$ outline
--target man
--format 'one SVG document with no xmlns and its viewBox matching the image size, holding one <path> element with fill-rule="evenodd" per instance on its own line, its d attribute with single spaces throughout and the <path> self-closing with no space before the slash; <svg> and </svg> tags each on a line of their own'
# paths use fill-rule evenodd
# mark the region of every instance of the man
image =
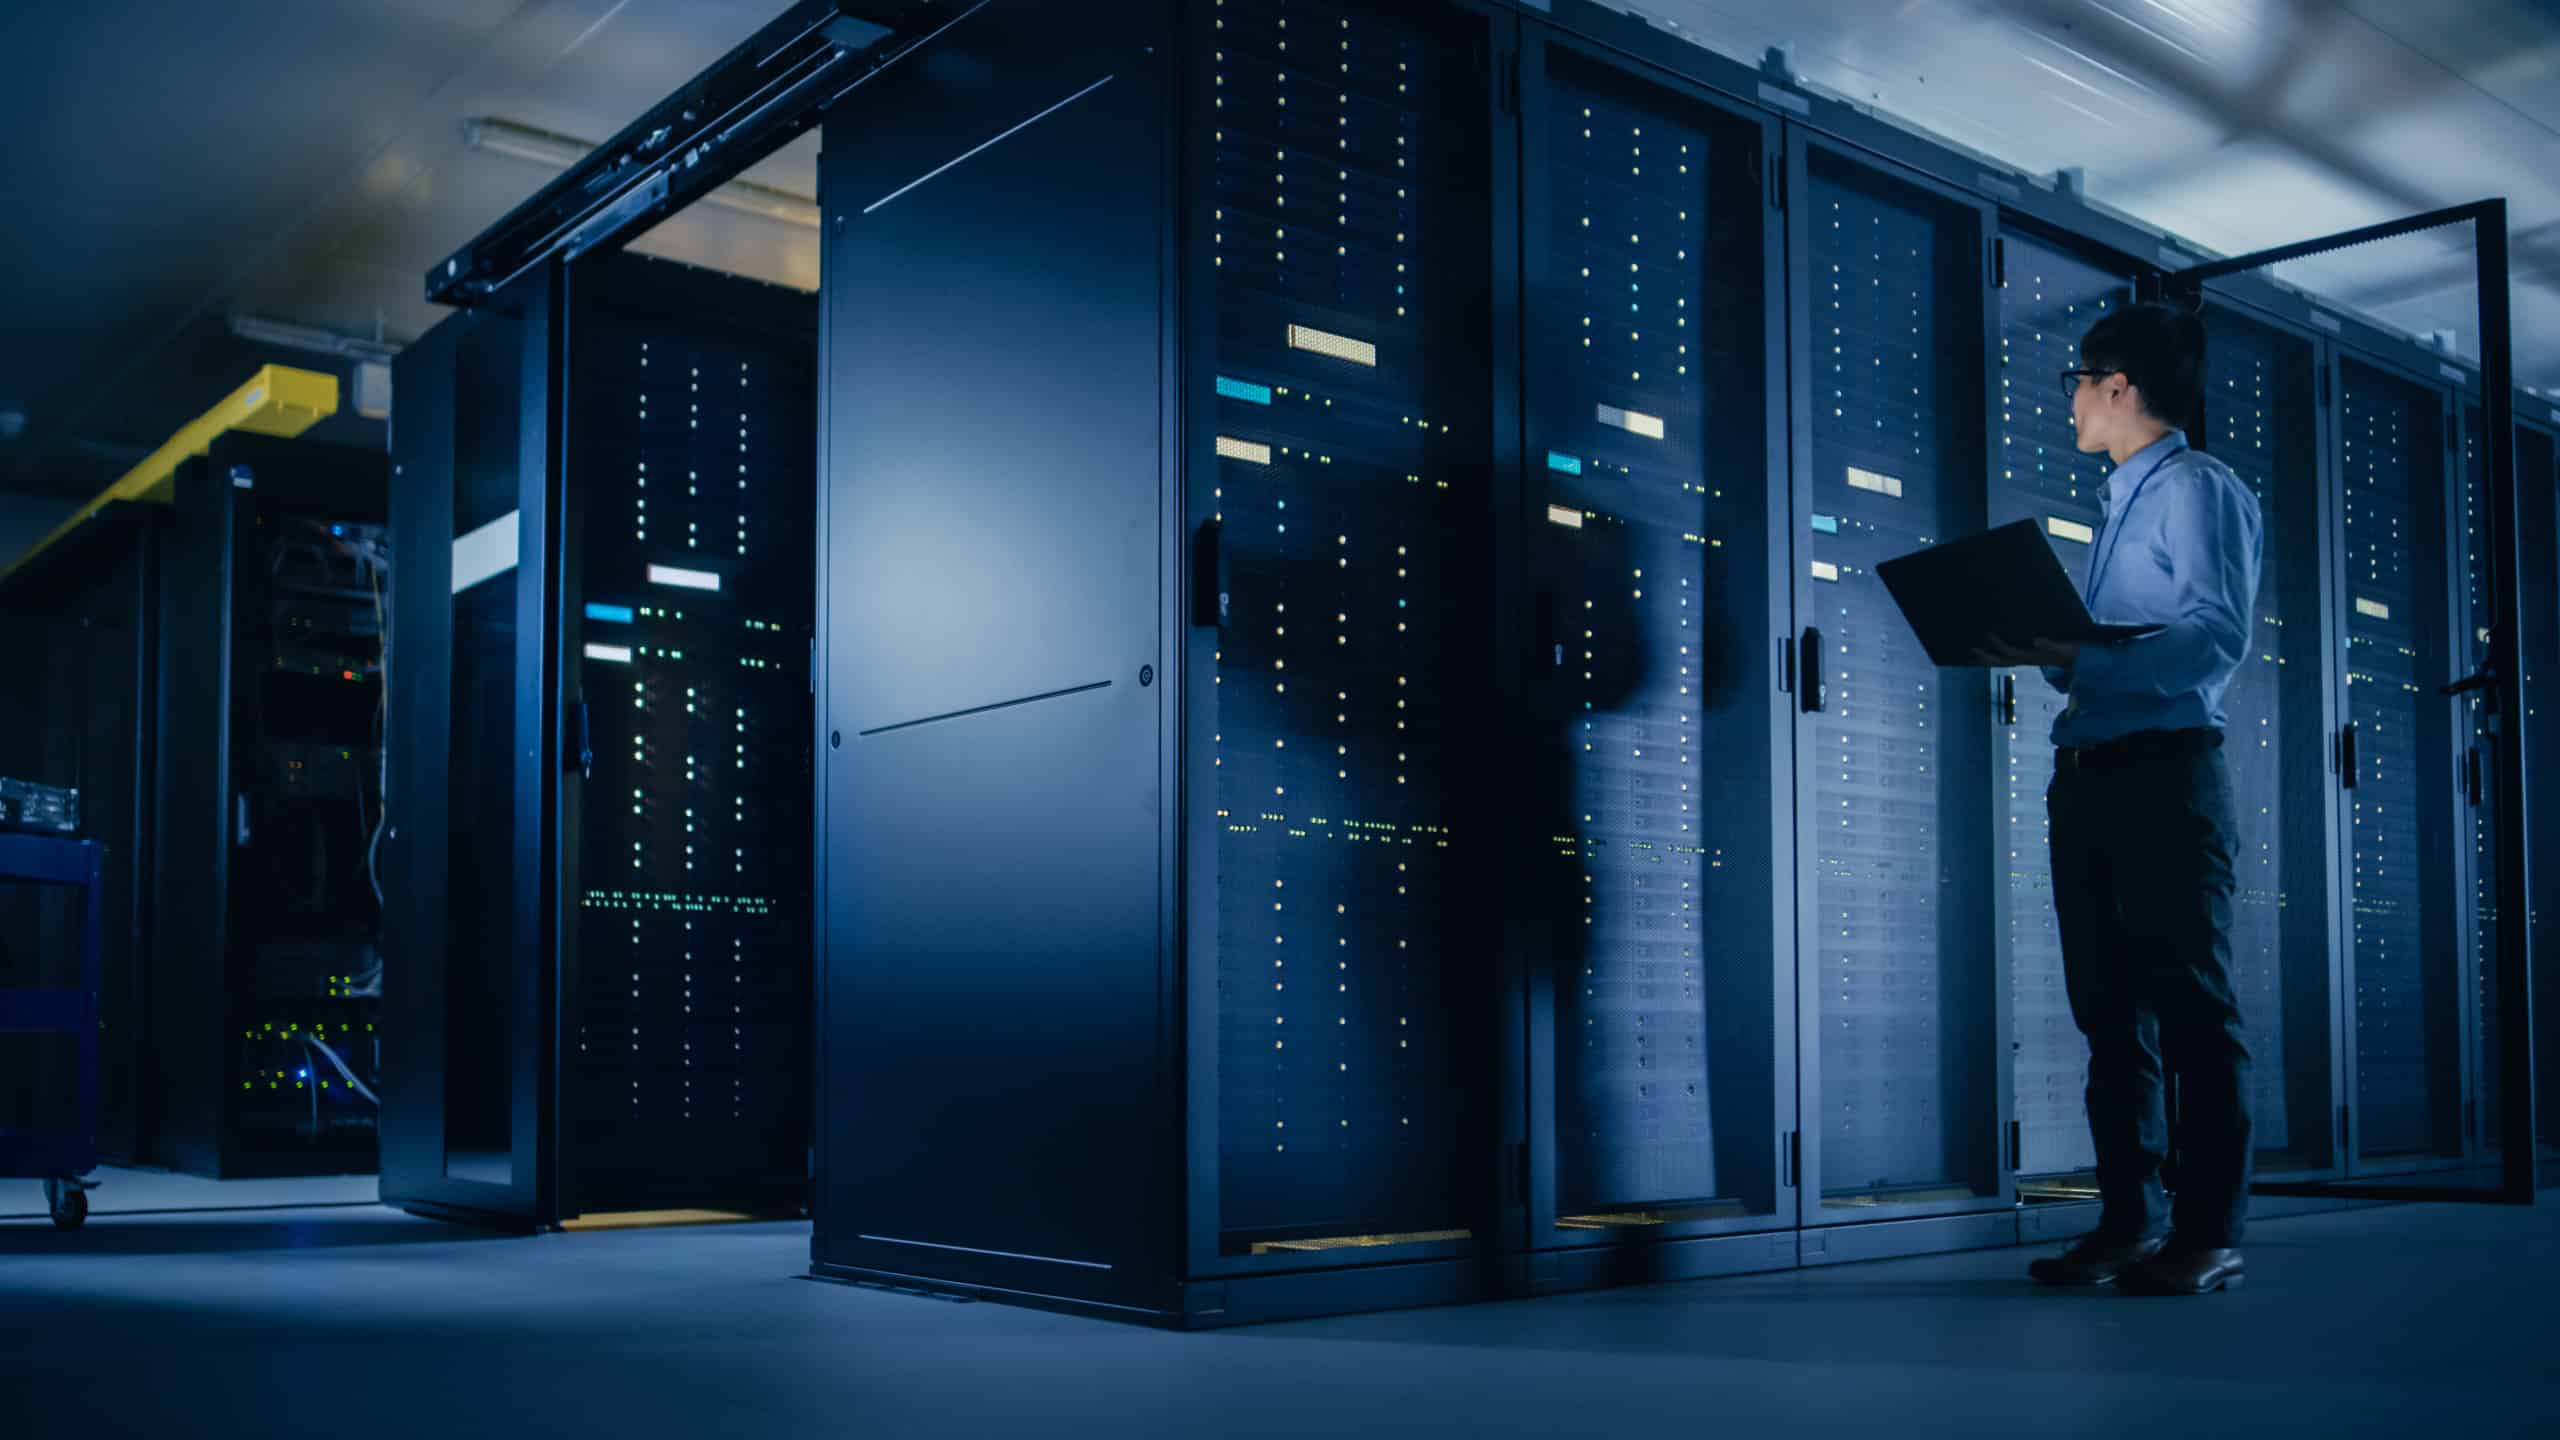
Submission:
<svg viewBox="0 0 2560 1440">
<path fill-rule="evenodd" d="M 2117 1284 L 2130 1293 L 2198 1295 L 2238 1285 L 2251 1153 L 2247 1049 L 2229 970 L 2237 827 L 2222 743 L 2225 693 L 2247 650 L 2263 553 L 2260 507 L 2223 463 L 2190 448 L 2183 432 L 2201 407 L 2204 336 L 2198 316 L 2178 305 L 2147 301 L 2103 316 L 2081 341 L 2081 367 L 2063 374 L 2080 451 L 2105 451 L 2116 466 L 2101 491 L 2106 514 L 2090 553 L 2083 595 L 2100 622 L 2164 624 L 2158 635 L 2110 646 L 2000 641 L 1988 657 L 1998 664 L 2037 664 L 2069 700 L 2053 729 L 2057 772 L 2047 795 L 2054 888 L 2070 1006 L 2091 1050 L 2086 1097 L 2103 1206 L 2098 1228 L 2059 1256 L 2031 1264 L 2035 1279 L 2060 1286 Z M 2165 1155 L 2164 1067 L 2178 1078 L 2180 1165 L 2174 1215 L 2165 1214 L 2159 1174 Z"/>
</svg>

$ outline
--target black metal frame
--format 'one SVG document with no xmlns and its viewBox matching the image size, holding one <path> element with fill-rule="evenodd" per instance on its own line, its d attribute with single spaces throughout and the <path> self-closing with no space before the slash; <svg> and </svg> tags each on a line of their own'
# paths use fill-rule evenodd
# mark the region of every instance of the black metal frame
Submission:
<svg viewBox="0 0 2560 1440">
<path fill-rule="evenodd" d="M 442 678 L 395 687 L 386 743 L 391 754 L 390 826 L 380 856 L 387 896 L 382 1133 L 382 1199 L 412 1212 L 504 1230 L 536 1231 L 560 1220 L 558 1036 L 549 1018 L 557 1002 L 558 877 L 549 780 L 557 764 L 559 628 L 544 603 L 557 589 L 558 546 L 549 525 L 562 506 L 556 382 L 563 326 L 561 267 L 546 262 L 493 293 L 476 312 L 449 320 L 407 349 L 394 373 L 402 424 L 395 433 L 394 532 L 406 536 L 394 581 L 394 675 L 422 672 Z M 506 952 L 491 963 L 509 1006 L 501 1055 L 458 1056 L 447 1036 L 451 811 L 447 765 L 452 749 L 454 475 L 461 466 L 511 467 L 519 529 L 514 566 L 482 583 L 514 586 L 512 759 L 490 779 L 516 796 L 511 833 L 474 840 L 507 849 L 513 875 Z M 509 1167 L 504 1183 L 449 1172 L 449 1066 L 464 1058 L 505 1069 Z M 486 328 L 513 353 L 512 426 L 497 453 L 465 453 L 459 441 L 471 399 L 461 376 L 464 343 Z"/>
</svg>

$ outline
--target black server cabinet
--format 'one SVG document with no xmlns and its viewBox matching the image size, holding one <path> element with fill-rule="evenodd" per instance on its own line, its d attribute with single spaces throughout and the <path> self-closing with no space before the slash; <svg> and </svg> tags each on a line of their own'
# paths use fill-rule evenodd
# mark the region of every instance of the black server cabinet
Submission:
<svg viewBox="0 0 2560 1440">
<path fill-rule="evenodd" d="M 1530 1269 L 1533 1286 L 1792 1261 L 1797 1207 L 1783 1146 L 1794 1121 L 1791 715 L 1782 680 L 1787 607 L 1784 436 L 1784 233 L 1776 177 L 1786 155 L 1775 123 L 1604 64 L 1573 43 L 1532 33 L 1522 52 L 1527 616 L 1522 714 L 1535 718 L 1531 765 L 1514 790 L 1534 869 L 1519 890 L 1528 936 L 1529 1244 L 1551 1251 Z M 1742 1241 L 1652 1251 L 1643 1242 L 1760 1231 Z"/>
<path fill-rule="evenodd" d="M 2251 1101 L 2258 1174 L 2271 1178 L 2335 1174 L 2340 1157 L 2331 1120 L 2341 1059 L 2335 1037 L 2336 989 L 2331 961 L 2340 937 L 2332 857 L 2338 841 L 2328 744 L 2337 723 L 2326 675 L 2333 621 L 2324 598 L 2336 582 L 2328 535 L 2333 507 L 2321 485 L 2330 414 L 2318 401 L 2326 348 L 2310 337 L 2239 306 L 2209 299 L 2201 312 L 2207 335 L 2204 414 L 2192 441 L 2230 467 L 2259 503 L 2264 542 L 2250 646 L 2225 696 L 2227 761 L 2240 831 L 2230 961 L 2253 1063 Z"/>
<path fill-rule="evenodd" d="M 2011 1004 L 1994 951 L 1993 692 L 1980 676 L 1934 668 L 1874 574 L 1877 561 L 1985 527 L 1991 438 L 1999 424 L 1990 384 L 2000 319 L 1991 298 L 1993 215 L 1984 203 L 1793 131 L 1789 192 L 1793 343 L 1793 436 L 1798 675 L 1799 997 L 1802 1216 L 1808 1226 L 1919 1216 L 1960 1216 L 1931 1234 L 1991 1236 L 2015 1196 L 2008 1151 Z M 1807 1235 L 1804 1254 L 1813 1260 L 1868 1253 L 1879 1237 Z M 1932 1243 L 1905 1228 L 1896 1244 Z"/>
<path fill-rule="evenodd" d="M 812 534 L 815 302 L 802 294 L 664 262 L 611 254 L 531 273 L 483 308 L 452 317 L 401 358 L 397 450 L 403 531 L 422 536 L 419 573 L 402 576 L 393 805 L 398 926 L 387 989 L 396 1065 L 386 1109 L 384 1197 L 414 1209 L 500 1225 L 544 1226 L 604 1213 L 681 1208 L 776 1214 L 802 1205 L 808 1170 L 808 675 L 812 577 L 797 548 Z"/>
<path fill-rule="evenodd" d="M 161 533 L 169 511 L 161 504 L 117 503 L 0 582 L 0 667 L 5 667 L 12 703 L 0 706 L 0 774 L 80 791 L 82 834 L 101 843 L 102 872 L 100 1125 L 99 1154 L 110 1163 L 141 1161 L 151 1132 L 144 1066 L 148 1051 L 141 1014 L 150 875 L 147 859 L 154 785 L 157 588 Z"/>
<path fill-rule="evenodd" d="M 248 435 L 227 435 L 177 472 L 159 560 L 154 790 L 148 866 L 152 926 L 141 986 L 147 1157 L 172 1168 L 217 1177 L 373 1171 L 376 1163 L 380 912 L 368 859 L 381 821 L 382 603 L 389 557 L 385 458 L 377 453 Z"/>
<path fill-rule="evenodd" d="M 2340 583 L 2331 596 L 2340 646 L 2339 804 L 2343 813 L 2342 877 L 2350 903 L 2343 1027 L 2352 1084 L 2344 1098 L 2349 1168 L 2359 1174 L 2446 1168 L 2463 1160 L 2468 944 L 2458 868 L 2455 703 L 2441 695 L 2458 642 L 2459 609 L 2450 575 L 2459 441 L 2450 396 L 2441 386 L 2342 350 L 2334 361 L 2340 514 L 2332 542 L 2340 547 Z"/>
<path fill-rule="evenodd" d="M 1495 1226 L 1491 1038 L 1499 972 L 1486 901 L 1500 890 L 1511 783 L 1495 769 L 1497 483 L 1493 23 L 1467 10 L 1276 0 L 1063 13 L 1024 1 L 983 6 L 840 105 L 828 118 L 820 807 L 820 1181 L 811 1254 L 818 1274 L 938 1284 L 1192 1325 L 1475 1294 Z"/>
<path fill-rule="evenodd" d="M 2494 761 L 2501 716 L 2480 691 L 2464 694 L 2455 713 L 2458 861 L 2466 924 L 2468 984 L 2463 998 L 2464 1030 L 2471 1038 L 2463 1082 L 2466 1098 L 2463 1126 L 2466 1140 L 2493 1146 L 2500 1133 L 2500 1055 L 2496 1001 L 2499 916 L 2495 892 L 2496 779 Z M 2458 677 L 2485 667 L 2496 614 L 2491 572 L 2493 521 L 2488 485 L 2484 412 L 2466 373 L 2447 365 L 2448 378 L 2470 393 L 2457 393 L 2456 539 L 2456 635 L 2447 669 Z M 2533 578 L 2522 577 L 2529 595 Z"/>
<path fill-rule="evenodd" d="M 2066 698 L 2032 670 L 1991 671 L 1996 720 L 1994 873 L 2000 876 L 1995 938 L 2014 1013 L 2015 1164 L 2023 1187 L 2052 1198 L 2086 1196 L 2095 1164 L 2083 1097 L 2088 1053 L 2069 1006 L 2054 904 L 2045 799 L 2053 774 L 2051 731 Z M 1990 524 L 2034 519 L 2073 578 L 2083 576 L 2104 510 L 2101 489 L 2112 466 L 2105 455 L 2080 453 L 2060 372 L 2078 365 L 2078 340 L 2101 316 L 2131 300 L 2131 276 L 2024 233 L 2010 232 L 1998 241 L 2001 433 L 1991 475 Z"/>
<path fill-rule="evenodd" d="M 2554 532 L 2554 445 L 2551 431 L 2520 423 L 2515 432 L 2519 534 L 2528 565 L 2519 577 L 2525 624 L 2521 713 L 2507 714 L 2475 692 L 2462 696 L 2458 724 L 2462 841 L 2474 961 L 2469 1032 L 2476 1037 L 2467 1069 L 2475 1110 L 2464 1117 L 2482 1167 L 2495 1169 L 2503 1120 L 2497 972 L 2498 926 L 2518 921 L 2500 914 L 2495 902 L 2496 808 L 2507 791 L 2497 771 L 2496 744 L 2502 726 L 2524 726 L 2529 754 L 2540 757 L 2547 775 L 2555 713 L 2550 688 L 2560 665 L 2560 582 L 2549 565 L 2534 565 L 2530 557 L 2560 555 Z M 2495 617 L 2489 570 L 2492 527 L 2483 414 L 2474 385 L 2461 410 L 2461 642 L 2453 667 L 2466 674 L 2482 667 Z M 2527 907 L 2520 923 L 2541 928 L 2558 909 L 2548 900 L 2560 839 L 2551 838 L 2557 798 L 2526 776 L 2529 861 L 2540 869 L 2528 874 Z M 2536 1029 L 2551 1036 L 2553 994 L 2538 982 L 2560 967 L 2539 950 L 2534 1000 Z M 2552 1064 L 2539 1064 L 2537 1117 L 2546 1136 L 2551 1133 Z M 2552 1054 L 2552 1041 L 2537 1047 Z"/>
<path fill-rule="evenodd" d="M 2534 930 L 2536 965 L 2532 989 L 2536 1053 L 2536 1111 L 2542 1184 L 2553 1183 L 2553 1166 L 2560 1163 L 2560 957 L 2560 933 L 2553 928 L 2560 923 L 2560 789 L 2550 782 L 2560 770 L 2546 762 L 2538 774 L 2526 776 L 2528 844 L 2533 870 L 2528 876 L 2528 923 Z M 2500 722 L 2524 725 L 2529 755 L 2560 756 L 2560 576 L 2545 566 L 2523 572 L 2525 633 L 2522 717 Z M 2519 425 L 2516 451 L 2519 489 L 2518 536 L 2524 555 L 2560 555 L 2560 445 L 2553 430 Z M 2560 408 L 2552 408 L 2549 420 L 2560 427 Z"/>
</svg>

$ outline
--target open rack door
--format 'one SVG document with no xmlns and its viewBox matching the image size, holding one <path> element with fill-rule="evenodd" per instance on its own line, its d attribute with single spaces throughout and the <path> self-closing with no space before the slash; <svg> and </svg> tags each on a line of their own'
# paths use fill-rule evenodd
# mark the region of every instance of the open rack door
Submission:
<svg viewBox="0 0 2560 1440">
<path fill-rule="evenodd" d="M 2353 246 L 2468 225 L 2474 241 L 2480 348 L 2476 397 L 2467 371 L 2445 365 L 2436 376 L 2412 377 L 2340 340 L 2323 358 L 2322 397 L 2332 416 L 2331 492 L 2345 494 L 2342 526 L 2324 544 L 2394 552 L 2372 573 L 2345 564 L 2331 604 L 2365 674 L 2347 665 L 2329 764 L 2355 872 L 2348 893 L 2339 1015 L 2349 1065 L 2336 1121 L 2342 1162 L 2335 1177 L 2258 1182 L 2253 1194 L 2532 1204 L 2538 1167 L 2528 892 L 2530 777 L 2526 725 L 2526 682 L 2549 683 L 2522 662 L 2555 619 L 2550 606 L 2525 604 L 2511 350 L 2507 202 L 2492 198 L 2144 278 L 2151 293 L 2200 302 L 2208 284 Z M 2467 603 L 2450 577 L 2454 516 L 2472 526 L 2466 559 L 2479 572 Z M 2387 777 L 2408 794 L 2370 797 L 2373 808 L 2403 802 L 2380 824 L 2357 785 Z M 2397 748 L 2389 769 L 2358 752 L 2359 727 L 2368 751 L 2386 734 Z M 2371 543 L 2351 532 L 2378 513 L 2391 523 Z M 2449 838 L 2467 826 L 2476 839 L 2463 857 Z M 2367 852 L 2397 846 L 2386 867 Z M 2456 875 L 2473 876 L 2467 904 Z"/>
<path fill-rule="evenodd" d="M 381 1199 L 420 1213 L 500 1228 L 534 1229 L 557 1222 L 555 1055 L 551 1027 L 556 908 L 547 840 L 559 753 L 552 657 L 557 464 L 555 379 L 560 289 L 556 264 L 533 268 L 472 310 L 456 313 L 402 353 L 395 367 L 393 525 L 419 558 L 395 575 L 388 824 L 380 861 L 387 904 L 382 1012 Z"/>
</svg>

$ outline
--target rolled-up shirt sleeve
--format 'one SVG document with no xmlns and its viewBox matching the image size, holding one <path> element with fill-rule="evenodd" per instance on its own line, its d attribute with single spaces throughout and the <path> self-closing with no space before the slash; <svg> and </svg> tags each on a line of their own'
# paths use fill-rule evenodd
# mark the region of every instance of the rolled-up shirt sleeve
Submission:
<svg viewBox="0 0 2560 1440">
<path fill-rule="evenodd" d="M 2204 473 L 2191 472 L 2177 476 L 2162 520 L 2162 541 L 2168 553 L 2176 614 L 2159 634 L 2115 646 L 2084 646 L 2071 672 L 2046 671 L 2049 681 L 2060 673 L 2059 687 L 2081 691 L 2162 699 L 2199 689 L 2237 665 L 2247 648 L 2260 556 L 2258 526 L 2239 495 Z"/>
</svg>

